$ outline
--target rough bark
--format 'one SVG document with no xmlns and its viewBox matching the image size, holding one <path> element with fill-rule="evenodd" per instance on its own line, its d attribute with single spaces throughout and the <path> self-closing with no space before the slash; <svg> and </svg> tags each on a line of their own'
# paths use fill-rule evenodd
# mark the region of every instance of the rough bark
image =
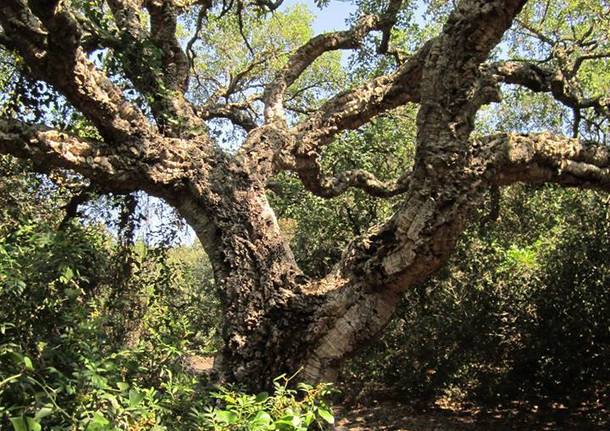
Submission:
<svg viewBox="0 0 610 431">
<path fill-rule="evenodd" d="M 212 262 L 225 317 L 223 332 L 225 346 L 216 363 L 226 379 L 245 383 L 253 389 L 269 386 L 275 375 L 303 368 L 302 378 L 312 380 L 333 379 L 342 361 L 372 340 L 389 321 L 402 292 L 430 276 L 447 260 L 464 228 L 470 212 L 488 188 L 519 182 L 553 182 L 569 186 L 610 190 L 610 159 L 607 148 L 550 134 L 472 137 L 475 115 L 482 105 L 499 100 L 498 81 L 520 84 L 535 91 L 549 91 L 565 104 L 568 90 L 558 90 L 550 74 L 528 65 L 483 64 L 522 8 L 525 0 L 460 0 L 441 31 L 392 72 L 328 99 L 320 109 L 290 127 L 284 115 L 286 91 L 316 58 L 329 50 L 355 47 L 370 31 L 383 31 L 380 52 L 388 51 L 389 30 L 395 24 L 400 2 L 391 1 L 384 15 L 361 18 L 351 30 L 318 36 L 296 51 L 263 93 L 242 104 L 227 101 L 240 76 L 225 91 L 226 104 L 217 95 L 201 106 L 194 106 L 187 97 L 189 75 L 188 60 L 176 36 L 177 16 L 185 5 L 173 0 L 107 0 L 121 38 L 98 42 L 122 54 L 124 74 L 141 94 L 153 97 L 150 106 L 154 122 L 127 99 L 118 86 L 89 59 L 83 24 L 64 2 L 6 0 L 0 10 L 0 43 L 24 60 L 29 74 L 52 85 L 100 131 L 100 141 L 85 139 L 10 117 L 0 120 L 0 152 L 32 160 L 35 168 L 43 172 L 56 167 L 72 169 L 107 189 L 122 191 L 144 190 L 174 205 L 196 232 Z M 323 197 L 334 197 L 355 186 L 378 198 L 401 195 L 402 203 L 393 217 L 353 240 L 329 275 L 313 281 L 302 274 L 282 234 L 265 194 L 267 182 L 280 170 L 294 170 L 308 189 Z M 322 172 L 319 161 L 322 150 L 340 131 L 359 128 L 377 115 L 407 103 L 418 103 L 416 167 L 394 181 L 382 182 L 366 171 L 352 170 L 331 178 Z M 205 132 L 205 120 L 222 117 L 230 119 L 249 133 L 236 155 L 223 152 Z M 255 100 L 265 102 L 265 118 L 254 119 L 247 112 Z M 150 29 L 139 20 L 142 7 L 149 12 Z M 273 9 L 280 3 L 254 2 L 254 7 Z M 158 48 L 158 57 L 143 49 L 149 42 Z M 211 2 L 203 1 L 200 17 L 210 12 Z M 197 24 L 197 34 L 205 23 L 202 17 Z"/>
</svg>

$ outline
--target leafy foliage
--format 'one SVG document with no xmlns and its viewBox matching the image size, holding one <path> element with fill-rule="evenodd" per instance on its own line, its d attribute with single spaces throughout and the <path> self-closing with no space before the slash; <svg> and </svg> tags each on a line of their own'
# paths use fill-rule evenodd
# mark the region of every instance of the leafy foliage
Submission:
<svg viewBox="0 0 610 431">
<path fill-rule="evenodd" d="M 269 430 L 288 431 L 305 431 L 313 428 L 323 430 L 334 424 L 334 416 L 325 399 L 331 392 L 329 384 L 322 384 L 314 386 L 301 383 L 297 386 L 297 390 L 287 388 L 290 379 L 284 375 L 278 377 L 274 383 L 274 394 L 270 395 L 264 392 L 254 395 L 245 394 L 229 388 L 220 388 L 220 391 L 212 393 L 212 397 L 221 402 L 222 408 L 217 407 L 202 415 L 203 423 L 203 428 L 218 431 L 265 431 Z"/>
<path fill-rule="evenodd" d="M 459 400 L 474 400 L 493 404 L 513 399 L 549 399 L 574 405 L 602 396 L 609 381 L 606 365 L 609 359 L 607 315 L 610 311 L 610 296 L 607 288 L 609 268 L 605 257 L 609 251 L 607 199 L 593 192 L 584 194 L 550 188 L 515 188 L 504 193 L 501 216 L 493 227 L 472 228 L 445 270 L 432 280 L 407 295 L 401 306 L 400 319 L 393 323 L 379 343 L 371 347 L 367 358 L 353 362 L 352 372 L 359 376 L 368 375 L 371 381 L 385 382 L 409 398 L 432 399 L 444 395 Z"/>
</svg>

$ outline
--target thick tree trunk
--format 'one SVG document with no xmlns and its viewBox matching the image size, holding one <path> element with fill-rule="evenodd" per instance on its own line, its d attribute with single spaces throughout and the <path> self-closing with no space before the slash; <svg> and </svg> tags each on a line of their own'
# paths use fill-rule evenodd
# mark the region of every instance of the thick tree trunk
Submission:
<svg viewBox="0 0 610 431">
<path fill-rule="evenodd" d="M 276 375 L 297 369 L 305 354 L 306 341 L 318 299 L 315 295 L 307 295 L 302 292 L 307 281 L 296 264 L 291 251 L 282 237 L 275 215 L 268 202 L 263 187 L 235 171 L 235 167 L 227 169 L 198 193 L 199 199 L 183 198 L 175 204 L 193 227 L 205 247 L 214 268 L 216 284 L 223 308 L 224 324 L 222 330 L 224 345 L 215 362 L 225 380 L 242 382 L 254 390 L 268 387 Z"/>
<path fill-rule="evenodd" d="M 464 216 L 473 200 L 468 191 L 457 197 L 454 188 L 447 185 L 458 180 L 451 176 L 433 185 L 426 181 L 414 181 L 402 207 L 390 221 L 351 244 L 340 263 L 324 279 L 311 281 L 301 273 L 284 238 L 261 185 L 238 174 L 234 168 L 228 169 L 199 194 L 199 199 L 183 199 L 174 203 L 194 228 L 205 246 L 213 265 L 219 294 L 222 300 L 224 321 L 223 334 L 224 346 L 215 363 L 225 380 L 241 382 L 253 390 L 269 388 L 274 378 L 283 373 L 293 373 L 301 369 L 300 379 L 311 381 L 333 381 L 343 361 L 373 340 L 388 323 L 404 290 L 429 276 L 445 261 L 464 225 Z"/>
</svg>

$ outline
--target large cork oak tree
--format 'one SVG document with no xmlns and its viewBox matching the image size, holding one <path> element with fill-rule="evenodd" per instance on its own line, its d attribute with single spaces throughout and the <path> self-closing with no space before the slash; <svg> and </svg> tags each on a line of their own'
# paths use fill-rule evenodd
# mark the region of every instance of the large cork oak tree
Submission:
<svg viewBox="0 0 610 431">
<path fill-rule="evenodd" d="M 248 21 L 274 12 L 283 0 L 107 0 L 103 1 L 49 0 L 3 0 L 0 5 L 0 47 L 15 60 L 16 70 L 32 82 L 43 83 L 58 93 L 96 131 L 87 135 L 50 128 L 45 116 L 5 114 L 0 118 L 0 152 L 27 159 L 43 174 L 56 169 L 71 169 L 107 192 L 126 193 L 142 190 L 167 202 L 192 226 L 211 260 L 224 313 L 223 348 L 215 364 L 228 380 L 244 382 L 252 388 L 265 387 L 278 374 L 302 369 L 303 380 L 332 380 L 343 360 L 373 339 L 387 325 L 403 292 L 435 273 L 449 258 L 473 210 L 489 190 L 517 183 L 551 183 L 610 191 L 610 151 L 605 145 L 578 138 L 580 116 L 587 114 L 606 122 L 609 115 L 608 94 L 586 97 L 576 78 L 581 65 L 607 58 L 601 42 L 592 47 L 583 36 L 580 54 L 559 49 L 565 45 L 539 33 L 540 43 L 554 43 L 551 61 L 493 61 L 489 56 L 512 26 L 518 25 L 526 0 L 461 0 L 444 16 L 439 32 L 407 55 L 396 54 L 390 38 L 404 2 L 389 0 L 378 15 L 361 15 L 348 30 L 322 34 L 276 58 L 282 64 L 270 73 L 264 55 L 253 57 L 252 64 L 228 79 L 217 79 L 217 92 L 194 96 L 195 82 L 215 77 L 198 76 L 195 51 L 205 52 L 207 25 L 235 18 L 246 41 Z M 310 193 L 330 199 L 354 187 L 380 199 L 399 197 L 401 203 L 391 217 L 354 239 L 328 274 L 316 280 L 305 276 L 298 266 L 265 194 L 271 178 L 284 170 L 296 174 Z M 319 164 L 325 147 L 344 131 L 359 129 L 377 116 L 410 103 L 418 105 L 415 164 L 392 182 L 380 181 L 373 174 L 357 168 L 331 177 Z M 379 55 L 395 58 L 393 70 L 333 95 L 320 91 L 323 103 L 296 113 L 289 108 L 289 90 L 328 51 L 356 48 L 371 35 L 380 35 Z M 501 102 L 501 85 L 520 86 L 536 93 L 546 93 L 575 114 L 574 135 L 497 133 L 486 136 L 474 135 L 476 113 L 486 104 Z M 209 122 L 222 118 L 242 129 L 244 138 L 237 150 L 227 150 L 210 131 Z M 100 53 L 118 66 L 111 71 L 98 59 Z M 265 76 L 244 90 L 255 72 Z M 189 26 L 181 24 L 186 14 L 196 19 Z"/>
</svg>

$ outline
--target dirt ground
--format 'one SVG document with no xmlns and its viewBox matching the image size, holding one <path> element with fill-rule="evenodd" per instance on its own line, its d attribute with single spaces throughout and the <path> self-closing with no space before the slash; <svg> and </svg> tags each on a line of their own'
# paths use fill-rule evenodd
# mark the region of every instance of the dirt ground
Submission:
<svg viewBox="0 0 610 431">
<path fill-rule="evenodd" d="M 362 392 L 356 401 L 337 405 L 333 409 L 337 419 L 336 431 L 563 431 L 610 431 L 610 387 L 598 394 L 589 402 L 570 408 L 560 403 L 549 402 L 544 405 L 538 405 L 533 402 L 515 402 L 489 410 L 485 410 L 472 406 L 459 405 L 443 399 L 438 400 L 432 405 L 416 408 L 412 405 L 396 401 L 395 393 L 387 390 L 373 391 L 369 393 Z M 183 365 L 194 374 L 207 374 L 213 370 L 213 357 L 192 356 L 183 358 Z M 344 387 L 341 390 L 345 395 L 355 388 Z"/>
<path fill-rule="evenodd" d="M 557 404 L 544 408 L 537 406 L 512 405 L 508 407 L 495 409 L 491 411 L 482 411 L 478 409 L 457 409 L 453 407 L 438 405 L 423 410 L 393 401 L 387 401 L 369 406 L 335 407 L 335 415 L 338 419 L 336 430 L 341 431 L 468 431 L 604 431 L 610 430 L 610 412 L 598 406 L 594 410 L 587 406 L 582 406 L 572 411 L 561 404 Z"/>
</svg>

